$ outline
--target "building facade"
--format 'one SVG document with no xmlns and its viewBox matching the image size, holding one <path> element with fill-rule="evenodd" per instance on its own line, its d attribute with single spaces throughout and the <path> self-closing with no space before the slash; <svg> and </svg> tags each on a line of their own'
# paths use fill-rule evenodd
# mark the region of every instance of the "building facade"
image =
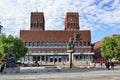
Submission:
<svg viewBox="0 0 120 80">
<path fill-rule="evenodd" d="M 31 16 L 30 30 L 20 30 L 20 37 L 24 43 L 27 48 L 28 46 L 28 53 L 27 51 L 25 58 L 24 56 L 24 61 L 39 61 L 43 63 L 45 62 L 47 64 L 52 64 L 56 63 L 61 64 L 64 62 L 68 62 L 68 64 L 70 59 L 69 57 L 70 53 L 67 52 L 67 45 L 69 41 L 70 38 L 74 38 L 74 45 L 73 60 L 76 65 L 75 61 L 76 62 L 78 62 L 78 63 L 82 61 L 82 62 L 87 61 L 91 61 L 94 54 L 92 51 L 91 40 L 91 34 L 90 30 L 80 30 L 79 23 L 79 13 L 75 12 L 67 12 L 64 24 L 65 25 L 65 29 L 63 30 L 45 30 L 45 21 L 43 12 L 33 12 L 32 11 Z"/>
</svg>

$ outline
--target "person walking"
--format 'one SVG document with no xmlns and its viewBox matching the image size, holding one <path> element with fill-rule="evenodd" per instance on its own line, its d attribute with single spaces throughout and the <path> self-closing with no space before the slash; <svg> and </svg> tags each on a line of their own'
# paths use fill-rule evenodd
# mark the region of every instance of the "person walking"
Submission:
<svg viewBox="0 0 120 80">
<path fill-rule="evenodd" d="M 112 60 L 110 64 L 111 65 L 111 69 L 114 69 L 114 62 Z"/>
<path fill-rule="evenodd" d="M 110 68 L 110 62 L 108 61 L 107 60 L 106 64 L 105 64 L 107 69 L 110 70 L 109 66 Z"/>
</svg>

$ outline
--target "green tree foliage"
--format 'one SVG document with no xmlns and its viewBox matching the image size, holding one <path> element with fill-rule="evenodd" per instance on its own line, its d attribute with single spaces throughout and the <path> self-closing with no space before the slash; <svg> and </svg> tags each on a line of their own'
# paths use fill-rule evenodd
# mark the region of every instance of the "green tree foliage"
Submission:
<svg viewBox="0 0 120 80">
<path fill-rule="evenodd" d="M 11 47 L 12 49 L 13 47 L 13 53 L 15 54 L 16 58 L 16 60 L 18 60 L 22 57 L 25 56 L 26 52 L 27 52 L 27 48 L 26 48 L 21 40 L 22 39 L 20 39 L 16 37 L 14 37 L 10 35 L 7 37 L 5 35 L 1 35 L 0 38 L 0 58 L 4 58 L 3 57 L 5 58 Z"/>
<path fill-rule="evenodd" d="M 114 58 L 120 58 L 120 35 L 117 35 L 113 37 L 112 38 L 108 37 L 103 40 L 103 44 L 101 49 L 102 55 L 103 57 L 111 59 Z"/>
</svg>

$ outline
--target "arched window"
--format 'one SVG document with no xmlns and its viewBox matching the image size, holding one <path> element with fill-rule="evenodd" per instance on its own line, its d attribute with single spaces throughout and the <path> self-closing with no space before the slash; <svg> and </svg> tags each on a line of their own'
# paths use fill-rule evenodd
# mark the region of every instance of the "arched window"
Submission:
<svg viewBox="0 0 120 80">
<path fill-rule="evenodd" d="M 36 30 L 37 26 L 36 27 L 36 23 L 34 23 L 34 30 Z"/>
<path fill-rule="evenodd" d="M 78 50 L 75 50 L 75 53 L 78 53 Z"/>
<path fill-rule="evenodd" d="M 34 23 L 34 27 L 36 27 L 36 23 Z"/>
<path fill-rule="evenodd" d="M 32 50 L 29 50 L 29 53 L 32 53 Z"/>
<path fill-rule="evenodd" d="M 50 41 L 50 47 L 54 46 L 53 45 L 52 41 L 51 43 Z"/>
<path fill-rule="evenodd" d="M 43 51 L 42 49 L 42 53 L 45 53 L 44 49 Z"/>
<path fill-rule="evenodd" d="M 86 42 L 84 42 L 84 46 L 86 46 Z"/>
<path fill-rule="evenodd" d="M 36 53 L 36 50 L 34 50 L 33 53 Z"/>
<path fill-rule="evenodd" d="M 36 46 L 36 42 L 33 42 L 33 46 Z"/>
<path fill-rule="evenodd" d="M 88 51 L 84 50 L 82 51 L 85 53 Z"/>
<path fill-rule="evenodd" d="M 40 42 L 37 42 L 37 46 L 40 46 Z"/>
<path fill-rule="evenodd" d="M 32 47 L 32 42 L 29 42 L 29 46 Z"/>
<path fill-rule="evenodd" d="M 31 23 L 31 28 L 33 25 L 33 23 Z"/>
<path fill-rule="evenodd" d="M 38 53 L 40 53 L 40 50 L 38 50 Z"/>
<path fill-rule="evenodd" d="M 43 41 L 41 45 L 42 47 L 45 46 Z"/>
<path fill-rule="evenodd" d="M 58 46 L 61 47 L 62 45 L 62 43 L 60 42 L 58 42 Z"/>
<path fill-rule="evenodd" d="M 82 42 L 80 42 L 80 46 L 82 46 Z"/>
<path fill-rule="evenodd" d="M 54 42 L 54 47 L 58 46 L 57 45 L 57 42 Z"/>
<path fill-rule="evenodd" d="M 90 51 L 92 50 L 88 50 L 88 53 L 92 52 Z"/>
<path fill-rule="evenodd" d="M 65 46 L 65 42 L 62 42 L 62 46 Z"/>
<path fill-rule="evenodd" d="M 29 46 L 28 42 L 25 42 L 25 46 L 28 47 Z"/>
<path fill-rule="evenodd" d="M 75 46 L 78 47 L 79 46 L 78 42 L 75 42 Z"/>
<path fill-rule="evenodd" d="M 40 27 L 42 27 L 42 23 L 40 23 Z"/>
<path fill-rule="evenodd" d="M 90 42 L 88 42 L 88 46 L 90 46 Z"/>
<path fill-rule="evenodd" d="M 39 23 L 37 23 L 37 26 L 39 26 Z"/>
<path fill-rule="evenodd" d="M 69 26 L 71 24 L 68 23 L 67 25 Z"/>
<path fill-rule="evenodd" d="M 49 43 L 47 41 L 45 45 L 47 48 L 49 45 Z"/>
<path fill-rule="evenodd" d="M 80 50 L 80 54 L 81 53 L 84 51 Z"/>
</svg>

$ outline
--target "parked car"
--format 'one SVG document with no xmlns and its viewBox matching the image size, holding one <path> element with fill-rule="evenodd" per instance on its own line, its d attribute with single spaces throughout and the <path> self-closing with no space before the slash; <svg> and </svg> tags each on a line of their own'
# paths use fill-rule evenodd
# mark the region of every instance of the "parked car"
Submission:
<svg viewBox="0 0 120 80">
<path fill-rule="evenodd" d="M 101 65 L 105 65 L 107 61 L 107 59 L 103 58 L 99 58 L 95 60 L 96 63 L 100 63 Z"/>
</svg>

